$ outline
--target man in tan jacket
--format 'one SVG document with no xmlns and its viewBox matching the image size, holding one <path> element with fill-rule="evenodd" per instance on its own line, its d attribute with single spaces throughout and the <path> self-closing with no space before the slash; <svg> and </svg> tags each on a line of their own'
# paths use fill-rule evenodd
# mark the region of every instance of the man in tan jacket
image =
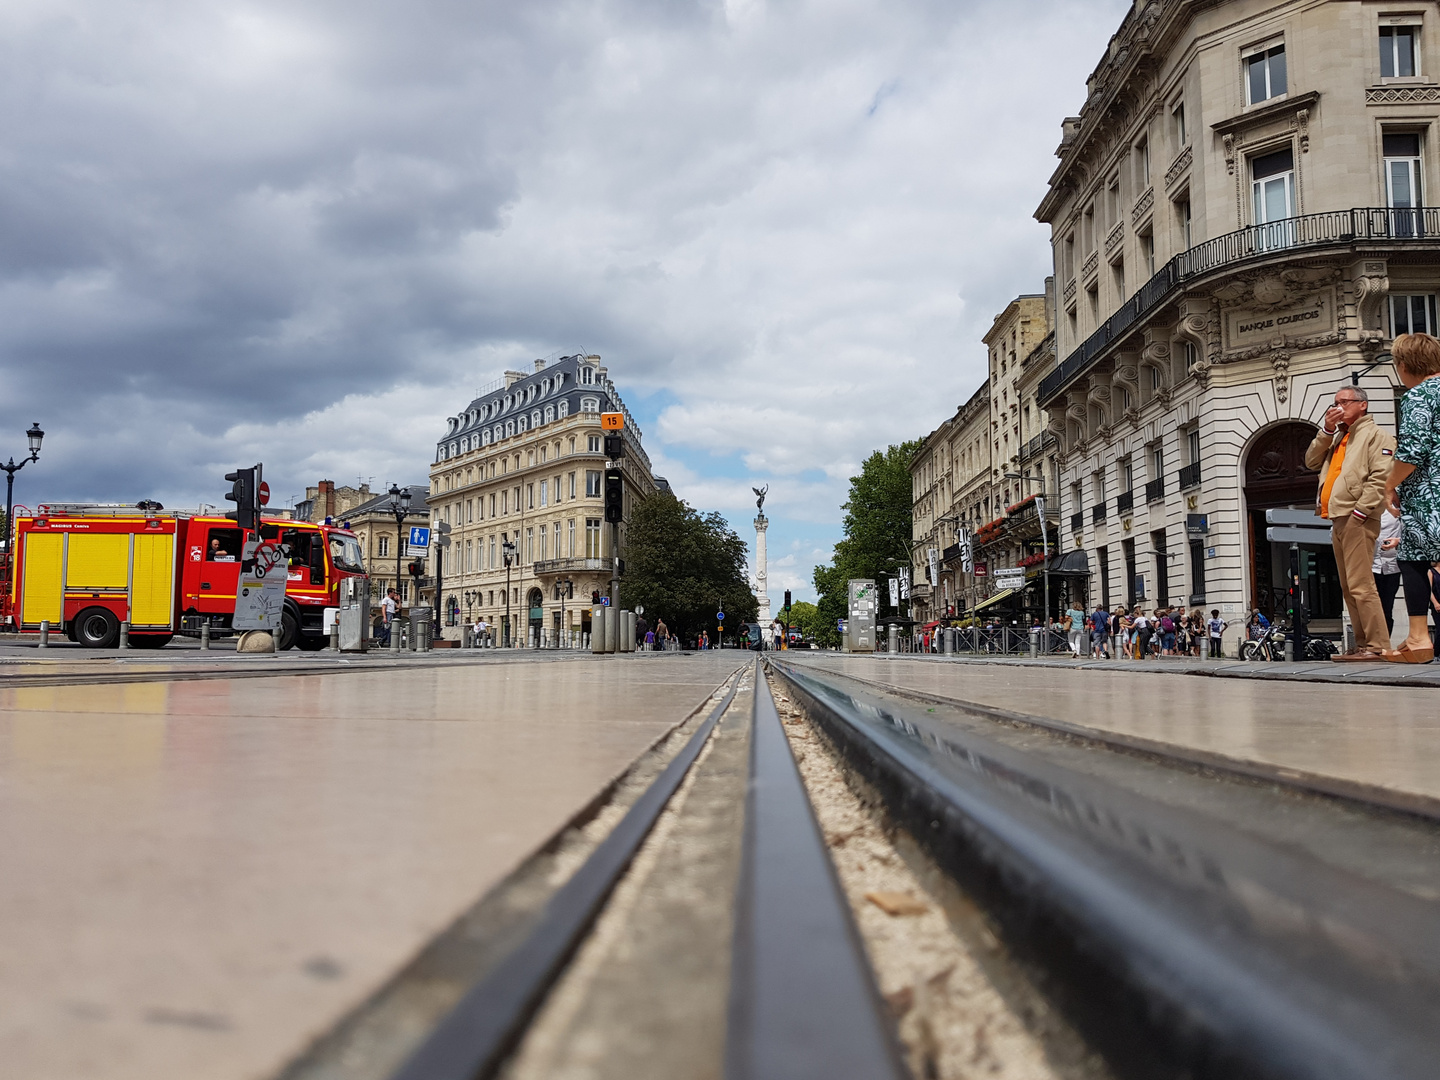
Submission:
<svg viewBox="0 0 1440 1080">
<path fill-rule="evenodd" d="M 1393 463 L 1396 440 L 1379 428 L 1368 414 L 1368 394 L 1358 387 L 1342 384 L 1323 418 L 1321 429 L 1306 451 L 1305 466 L 1321 473 L 1318 514 L 1331 521 L 1333 548 L 1344 598 L 1356 635 L 1357 651 L 1335 660 L 1375 660 L 1389 647 L 1389 636 L 1371 568 L 1384 505 L 1385 485 Z"/>
</svg>

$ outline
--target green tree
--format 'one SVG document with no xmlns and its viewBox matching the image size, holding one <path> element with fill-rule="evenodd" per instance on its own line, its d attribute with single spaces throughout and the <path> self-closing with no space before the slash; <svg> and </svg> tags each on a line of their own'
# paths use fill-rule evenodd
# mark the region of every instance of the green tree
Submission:
<svg viewBox="0 0 1440 1080">
<path fill-rule="evenodd" d="M 790 626 L 808 638 L 815 638 L 820 629 L 819 618 L 819 611 L 816 605 L 805 601 L 794 601 L 790 609 L 788 619 Z"/>
<path fill-rule="evenodd" d="M 831 645 L 839 643 L 838 620 L 847 617 L 849 579 L 867 578 L 879 581 L 899 567 L 910 563 L 913 524 L 913 506 L 910 460 L 921 444 L 917 439 L 874 452 L 864 461 L 860 473 L 850 479 L 849 497 L 844 505 L 844 537 L 836 544 L 831 566 L 816 566 L 813 578 L 818 597 L 818 616 L 824 636 L 818 635 L 816 639 Z M 887 589 L 879 589 L 882 615 L 886 607 Z"/>
<path fill-rule="evenodd" d="M 629 610 L 642 605 L 650 625 L 663 618 L 670 630 L 687 640 L 708 629 L 714 634 L 716 611 L 725 611 L 727 630 L 733 631 L 741 623 L 755 620 L 759 604 L 750 588 L 745 569 L 748 547 L 718 512 L 702 514 L 671 494 L 660 493 L 637 505 L 627 526 L 626 572 L 621 584 L 621 603 Z"/>
</svg>

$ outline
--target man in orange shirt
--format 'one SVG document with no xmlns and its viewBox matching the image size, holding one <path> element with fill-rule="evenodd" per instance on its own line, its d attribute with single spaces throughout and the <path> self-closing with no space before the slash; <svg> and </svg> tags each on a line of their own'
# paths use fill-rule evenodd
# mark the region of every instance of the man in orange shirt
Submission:
<svg viewBox="0 0 1440 1080">
<path fill-rule="evenodd" d="M 1378 427 L 1368 413 L 1368 394 L 1358 386 L 1342 385 L 1323 417 L 1321 429 L 1306 451 L 1305 465 L 1322 473 L 1317 513 L 1331 521 L 1332 542 L 1344 600 L 1357 636 L 1356 652 L 1332 659 L 1363 661 L 1381 659 L 1381 654 L 1389 648 L 1389 636 L 1371 568 L 1383 510 L 1385 485 L 1394 459 L 1395 439 Z"/>
</svg>

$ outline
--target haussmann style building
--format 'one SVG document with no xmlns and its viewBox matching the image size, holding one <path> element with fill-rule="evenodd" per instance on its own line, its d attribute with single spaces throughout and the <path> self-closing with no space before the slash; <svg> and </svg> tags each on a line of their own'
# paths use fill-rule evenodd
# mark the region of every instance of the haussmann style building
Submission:
<svg viewBox="0 0 1440 1080">
<path fill-rule="evenodd" d="M 1358 372 L 1377 422 L 1394 431 L 1397 386 L 1387 364 L 1364 370 L 1399 332 L 1436 330 L 1436 295 L 1440 288 L 1440 208 L 1428 207 L 1430 186 L 1440 181 L 1440 13 L 1434 3 L 1161 1 L 1134 4 L 1090 78 L 1084 107 L 1063 123 L 1058 165 L 1036 216 L 1053 229 L 1058 367 L 1042 379 L 1037 394 L 1058 449 L 1064 546 L 1084 554 L 1088 603 L 1216 606 L 1236 624 L 1250 606 L 1283 612 L 1289 546 L 1266 541 L 1266 510 L 1314 508 L 1318 476 L 1304 467 L 1303 452 L 1336 388 Z M 1343 609 L 1331 551 L 1318 545 L 1306 590 L 1317 632 L 1338 632 Z"/>
<path fill-rule="evenodd" d="M 601 413 L 624 413 L 624 508 L 627 521 L 632 506 L 664 486 L 663 478 L 653 477 L 638 428 L 598 356 L 577 354 L 549 363 L 538 359 L 530 373 L 512 371 L 449 420 L 431 467 L 429 502 L 432 523 L 451 526 L 449 549 L 432 544 L 431 563 L 441 550 L 442 617 L 447 626 L 484 616 L 499 640 L 540 647 L 579 644 L 590 630 L 592 594 L 608 595 L 615 562 L 612 527 L 603 520 L 602 478 L 605 467 Z M 620 555 L 624 553 L 625 525 L 619 528 Z M 433 589 L 434 570 L 426 575 Z"/>
</svg>

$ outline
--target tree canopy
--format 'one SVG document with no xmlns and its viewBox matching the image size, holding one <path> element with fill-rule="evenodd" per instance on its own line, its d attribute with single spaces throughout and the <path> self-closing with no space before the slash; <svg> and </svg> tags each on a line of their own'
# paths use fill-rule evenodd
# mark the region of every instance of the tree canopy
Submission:
<svg viewBox="0 0 1440 1080">
<path fill-rule="evenodd" d="M 835 546 L 832 564 L 815 567 L 813 578 L 819 601 L 817 605 L 817 640 L 829 644 L 839 644 L 838 620 L 847 618 L 847 582 L 854 578 L 867 578 L 879 581 L 898 567 L 910 564 L 913 527 L 913 505 L 910 459 L 921 444 L 917 439 L 875 451 L 863 462 L 860 473 L 850 479 L 849 497 L 844 505 L 844 536 Z M 888 606 L 888 591 L 880 588 L 881 615 Z"/>
<path fill-rule="evenodd" d="M 758 617 L 758 603 L 746 575 L 747 546 L 718 512 L 701 514 L 674 495 L 661 492 L 635 506 L 627 528 L 626 571 L 621 583 L 621 604 L 628 610 L 643 605 L 647 622 L 663 619 L 671 631 L 688 639 L 707 629 L 714 633 L 716 611 L 725 611 L 728 631 Z"/>
</svg>

